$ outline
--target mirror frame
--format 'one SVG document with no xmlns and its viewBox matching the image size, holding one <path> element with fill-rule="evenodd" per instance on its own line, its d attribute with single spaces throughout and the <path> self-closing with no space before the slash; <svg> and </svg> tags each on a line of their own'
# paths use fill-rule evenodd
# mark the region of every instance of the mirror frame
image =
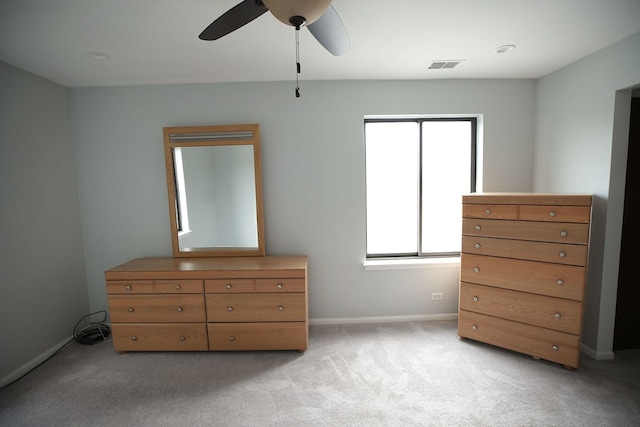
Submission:
<svg viewBox="0 0 640 427">
<path fill-rule="evenodd" d="M 241 124 L 233 125 L 194 126 L 186 127 L 163 127 L 167 184 L 173 253 L 173 257 L 219 257 L 242 256 L 265 256 L 264 221 L 259 124 Z M 179 147 L 229 146 L 236 145 L 253 145 L 257 222 L 258 248 L 227 248 L 205 247 L 190 248 L 189 250 L 180 249 L 178 237 L 178 227 L 176 213 L 176 186 L 173 149 Z"/>
</svg>

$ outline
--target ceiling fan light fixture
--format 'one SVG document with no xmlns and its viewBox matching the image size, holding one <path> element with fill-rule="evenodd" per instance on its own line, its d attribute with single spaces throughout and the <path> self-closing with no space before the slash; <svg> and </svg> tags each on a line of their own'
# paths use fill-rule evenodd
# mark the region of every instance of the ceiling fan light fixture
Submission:
<svg viewBox="0 0 640 427">
<path fill-rule="evenodd" d="M 264 4 L 277 19 L 287 25 L 296 27 L 290 20 L 294 17 L 301 17 L 305 20 L 304 25 L 309 25 L 313 23 L 321 17 L 331 3 L 331 0 L 263 0 Z M 298 18 L 295 22 L 299 22 Z"/>
<path fill-rule="evenodd" d="M 289 23 L 297 29 L 300 29 L 306 23 L 306 19 L 302 16 L 297 15 L 289 18 Z"/>
</svg>

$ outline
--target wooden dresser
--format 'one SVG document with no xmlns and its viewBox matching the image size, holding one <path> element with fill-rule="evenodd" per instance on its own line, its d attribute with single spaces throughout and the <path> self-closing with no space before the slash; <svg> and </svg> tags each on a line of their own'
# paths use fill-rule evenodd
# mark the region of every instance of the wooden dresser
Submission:
<svg viewBox="0 0 640 427">
<path fill-rule="evenodd" d="M 562 364 L 565 368 L 577 368 L 579 364 L 584 292 L 589 242 L 592 195 L 565 195 L 512 193 L 483 193 L 463 196 L 463 220 L 458 333 L 460 337 L 469 338 Z"/>
<path fill-rule="evenodd" d="M 147 258 L 135 259 L 105 272 L 114 349 L 120 351 L 292 350 L 305 351 L 308 345 L 307 256 L 261 257 L 183 258 Z"/>
</svg>

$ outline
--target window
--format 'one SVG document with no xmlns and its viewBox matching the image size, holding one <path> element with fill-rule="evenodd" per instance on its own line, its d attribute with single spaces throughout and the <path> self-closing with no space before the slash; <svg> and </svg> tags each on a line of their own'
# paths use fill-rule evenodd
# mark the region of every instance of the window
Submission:
<svg viewBox="0 0 640 427">
<path fill-rule="evenodd" d="M 187 203 L 186 189 L 182 151 L 181 147 L 175 147 L 173 151 L 174 155 L 175 184 L 176 198 L 176 219 L 179 236 L 190 233 L 188 208 Z"/>
<path fill-rule="evenodd" d="M 367 240 L 366 245 L 367 258 L 459 256 L 461 247 L 461 194 L 475 192 L 476 182 L 476 135 L 477 121 L 475 117 L 463 118 L 375 119 L 365 119 Z"/>
</svg>

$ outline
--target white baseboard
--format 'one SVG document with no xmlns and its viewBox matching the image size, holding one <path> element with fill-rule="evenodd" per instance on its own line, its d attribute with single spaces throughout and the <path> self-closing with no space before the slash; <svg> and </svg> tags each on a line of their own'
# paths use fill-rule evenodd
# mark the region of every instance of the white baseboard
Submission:
<svg viewBox="0 0 640 427">
<path fill-rule="evenodd" d="M 611 360 L 615 357 L 613 351 L 608 351 L 604 352 L 595 350 L 588 346 L 583 343 L 581 343 L 580 347 L 582 352 L 591 358 L 598 361 L 601 360 Z"/>
<path fill-rule="evenodd" d="M 457 320 L 458 316 L 456 312 L 455 314 L 416 315 L 398 316 L 365 317 L 351 318 L 313 318 L 309 320 L 310 325 L 332 325 L 355 324 L 386 323 L 408 322 L 417 321 L 430 321 L 453 320 Z"/>
<path fill-rule="evenodd" d="M 3 387 L 22 377 L 24 375 L 45 361 L 66 344 L 73 339 L 73 336 L 69 336 L 42 353 L 8 374 L 0 380 L 0 387 Z"/>
</svg>

